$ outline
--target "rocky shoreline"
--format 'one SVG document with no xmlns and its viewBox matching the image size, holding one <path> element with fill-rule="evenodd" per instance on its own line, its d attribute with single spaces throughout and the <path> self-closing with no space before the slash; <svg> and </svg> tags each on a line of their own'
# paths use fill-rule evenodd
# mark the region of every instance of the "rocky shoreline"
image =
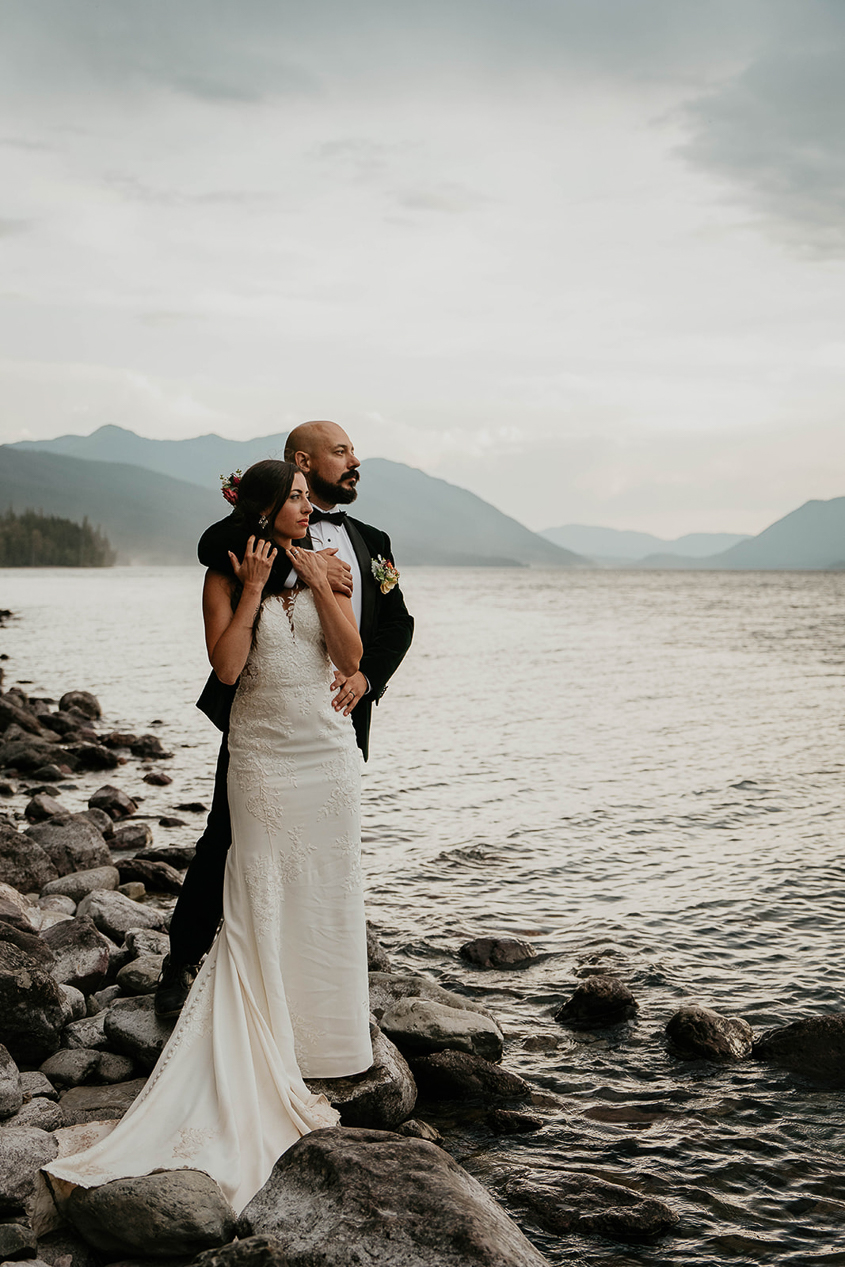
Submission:
<svg viewBox="0 0 845 1267">
<path fill-rule="evenodd" d="M 305 1137 L 278 1161 L 266 1185 L 237 1219 L 210 1178 L 193 1171 L 163 1172 L 73 1194 L 61 1229 L 33 1231 L 38 1169 L 102 1123 L 120 1118 L 141 1089 L 173 1027 L 153 1014 L 152 996 L 167 943 L 166 928 L 192 849 L 156 844 L 153 822 L 165 830 L 206 809 L 199 802 L 170 803 L 167 751 L 155 735 L 105 731 L 97 698 L 84 690 L 69 690 L 57 701 L 33 697 L 13 686 L 0 701 L 0 1259 L 70 1267 L 153 1259 L 215 1267 L 245 1263 L 289 1265 L 375 1263 L 408 1267 L 439 1264 L 535 1265 L 547 1261 L 530 1240 L 534 1232 L 639 1241 L 670 1233 L 679 1217 L 668 1202 L 548 1161 L 535 1146 L 528 1161 L 498 1183 L 495 1196 L 450 1157 L 449 1121 L 480 1114 L 491 1134 L 535 1137 L 566 1105 L 502 1065 L 506 1041 L 494 1014 L 466 994 L 444 989 L 425 976 L 395 970 L 374 929 L 368 931 L 374 1065 L 365 1075 L 309 1084 L 326 1094 L 340 1112 L 342 1126 Z M 666 1043 L 679 1059 L 712 1061 L 765 1060 L 836 1087 L 845 1081 L 845 1016 L 839 1013 L 805 1019 L 756 1038 L 745 1021 L 686 1006 L 666 1021 Z M 554 1018 L 562 1027 L 602 1031 L 631 1024 L 639 1005 L 625 983 L 598 968 L 555 1006 Z M 492 969 L 519 971 L 537 955 L 528 941 L 491 936 L 465 943 L 455 960 L 474 974 Z M 86 804 L 76 813 L 63 807 L 63 798 Z"/>
</svg>

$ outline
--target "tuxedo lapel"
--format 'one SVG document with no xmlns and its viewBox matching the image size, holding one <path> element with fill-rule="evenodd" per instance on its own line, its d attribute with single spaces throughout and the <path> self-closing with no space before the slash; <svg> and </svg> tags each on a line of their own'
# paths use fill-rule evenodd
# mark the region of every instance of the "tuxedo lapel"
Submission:
<svg viewBox="0 0 845 1267">
<path fill-rule="evenodd" d="M 362 535 L 354 522 L 348 516 L 345 525 L 360 567 L 362 588 L 361 599 L 361 627 L 360 632 L 362 640 L 365 644 L 373 632 L 375 617 L 376 587 L 373 582 L 370 551 Z"/>
</svg>

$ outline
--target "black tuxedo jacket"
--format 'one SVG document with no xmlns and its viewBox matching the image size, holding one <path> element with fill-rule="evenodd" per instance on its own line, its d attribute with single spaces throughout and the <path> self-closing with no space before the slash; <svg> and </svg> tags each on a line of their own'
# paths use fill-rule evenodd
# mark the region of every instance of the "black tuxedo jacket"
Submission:
<svg viewBox="0 0 845 1267">
<path fill-rule="evenodd" d="M 370 692 L 358 702 L 351 715 L 358 745 L 366 761 L 369 750 L 369 734 L 373 704 L 381 699 L 389 681 L 411 644 L 414 622 L 406 607 L 398 584 L 385 596 L 372 574 L 371 561 L 378 555 L 393 561 L 389 536 L 378 529 L 348 516 L 345 523 L 361 570 L 361 621 L 360 632 L 363 648 L 360 670 L 370 682 Z M 215 570 L 231 574 L 228 549 L 243 557 L 248 534 L 231 523 L 231 516 L 212 525 L 202 536 L 198 548 L 199 562 Z M 223 684 L 212 671 L 197 705 L 222 732 L 228 731 L 230 709 L 238 686 Z M 288 575 L 290 566 L 287 556 L 281 555 L 275 566 Z"/>
</svg>

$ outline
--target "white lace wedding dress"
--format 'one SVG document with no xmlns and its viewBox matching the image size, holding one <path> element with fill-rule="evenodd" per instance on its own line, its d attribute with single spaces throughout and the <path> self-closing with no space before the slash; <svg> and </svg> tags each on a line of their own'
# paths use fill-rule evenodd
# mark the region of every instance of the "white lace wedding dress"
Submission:
<svg viewBox="0 0 845 1267">
<path fill-rule="evenodd" d="M 338 1077 L 358 1073 L 371 1066 L 366 941 L 360 860 L 360 761 L 350 720 L 331 708 L 331 669 L 314 600 L 308 589 L 265 601 L 253 648 L 241 678 L 231 713 L 229 793 L 233 840 L 226 867 L 223 923 L 175 1029 L 143 1091 L 119 1124 L 90 1148 L 49 1163 L 44 1172 L 58 1207 L 74 1186 L 92 1187 L 117 1178 L 145 1174 L 157 1168 L 194 1168 L 210 1173 L 239 1212 L 266 1181 L 277 1158 L 307 1131 L 337 1123 L 338 1117 L 325 1098 L 310 1093 L 302 1077 Z"/>
</svg>

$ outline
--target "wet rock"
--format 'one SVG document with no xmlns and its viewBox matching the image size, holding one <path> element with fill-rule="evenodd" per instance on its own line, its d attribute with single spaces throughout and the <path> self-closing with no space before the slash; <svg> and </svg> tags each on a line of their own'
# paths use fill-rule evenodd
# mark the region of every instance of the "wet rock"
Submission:
<svg viewBox="0 0 845 1267">
<path fill-rule="evenodd" d="M 131 744 L 137 741 L 137 737 L 134 733 L 126 732 L 122 732 L 115 730 L 102 737 L 102 742 L 107 746 L 113 748 L 130 748 Z"/>
<path fill-rule="evenodd" d="M 54 797 L 42 792 L 32 797 L 26 806 L 24 812 L 25 817 L 29 822 L 34 823 L 46 821 L 58 814 L 65 813 L 64 808 L 59 800 Z"/>
<path fill-rule="evenodd" d="M 130 747 L 132 754 L 139 758 L 153 758 L 168 759 L 172 757 L 173 753 L 165 751 L 160 741 L 155 735 L 146 734 L 138 737 Z"/>
<path fill-rule="evenodd" d="M 555 1036 L 543 1034 L 530 1035 L 524 1039 L 521 1045 L 524 1050 L 530 1052 L 555 1051 L 561 1046 L 561 1039 Z"/>
<path fill-rule="evenodd" d="M 135 902 L 118 892 L 96 891 L 83 898 L 77 909 L 77 917 L 88 915 L 100 931 L 120 944 L 130 929 L 139 928 L 150 928 L 163 930 L 166 920 L 164 913 L 156 908 Z"/>
<path fill-rule="evenodd" d="M 95 808 L 89 808 L 82 812 L 82 816 L 88 819 L 102 835 L 105 840 L 111 842 L 114 836 L 115 829 L 113 821 L 105 811 Z"/>
<path fill-rule="evenodd" d="M 97 928 L 91 918 L 83 914 L 73 919 L 54 926 L 43 933 L 42 938 L 54 955 L 53 976 L 58 982 L 74 986 L 86 995 L 103 988 L 107 981 L 110 964 L 110 942 Z"/>
<path fill-rule="evenodd" d="M 538 954 L 530 943 L 520 939 L 503 937 L 499 938 L 483 937 L 474 939 L 461 946 L 459 953 L 463 959 L 485 969 L 523 966 Z"/>
<path fill-rule="evenodd" d="M 175 808 L 178 812 L 207 813 L 209 808 L 205 803 L 196 801 L 190 802 L 183 802 L 176 805 Z"/>
<path fill-rule="evenodd" d="M 68 915 L 72 918 L 75 913 L 77 904 L 73 899 L 63 894 L 47 894 L 42 896 L 38 899 L 37 906 L 43 910 L 56 912 Z"/>
<path fill-rule="evenodd" d="M 134 859 L 118 862 L 121 884 L 136 881 L 143 883 L 148 891 L 169 893 L 178 895 L 182 886 L 182 877 L 177 870 L 165 862 Z"/>
<path fill-rule="evenodd" d="M 168 934 L 154 930 L 134 929 L 128 932 L 126 938 L 126 946 L 135 958 L 146 956 L 162 957 L 169 952 L 169 939 Z"/>
<path fill-rule="evenodd" d="M 376 971 L 388 973 L 391 971 L 391 962 L 387 953 L 381 945 L 374 929 L 368 920 L 366 927 L 368 967 L 369 971 Z"/>
<path fill-rule="evenodd" d="M 36 841 L 8 826 L 0 824 L 0 882 L 22 892 L 40 891 L 44 885 L 57 878 L 59 873 L 52 860 Z"/>
<path fill-rule="evenodd" d="M 186 869 L 193 860 L 196 851 L 194 846 L 169 845 L 164 847 L 144 850 L 135 855 L 136 860 L 162 861 L 178 869 Z"/>
<path fill-rule="evenodd" d="M 111 848 L 115 850 L 141 850 L 149 848 L 153 843 L 153 832 L 148 822 L 138 821 L 125 824 L 115 828 Z"/>
<path fill-rule="evenodd" d="M 0 1118 L 5 1119 L 16 1113 L 23 1103 L 23 1092 L 20 1074 L 17 1065 L 6 1048 L 0 1044 Z"/>
<path fill-rule="evenodd" d="M 496 1023 L 481 1014 L 420 998 L 402 999 L 384 1013 L 380 1022 L 381 1029 L 399 1048 L 406 1056 L 417 1056 L 445 1050 L 464 1051 L 494 1062 L 501 1060 L 503 1049 L 503 1035 Z"/>
<path fill-rule="evenodd" d="M 44 765 L 50 763 L 55 757 L 55 750 L 52 743 L 32 735 L 13 737 L 11 727 L 0 744 L 0 768 L 14 769 L 20 772 L 32 772 Z"/>
<path fill-rule="evenodd" d="M 422 1139 L 435 1144 L 442 1145 L 443 1137 L 440 1132 L 426 1122 L 411 1118 L 400 1124 L 396 1129 L 396 1133 L 405 1137 Z"/>
<path fill-rule="evenodd" d="M 555 1020 L 575 1028 L 596 1028 L 617 1024 L 636 1015 L 638 1004 L 628 987 L 620 979 L 607 975 L 596 975 L 589 978 L 579 984 L 572 995 L 555 1014 Z"/>
<path fill-rule="evenodd" d="M 114 1049 L 136 1061 L 143 1068 L 152 1070 L 171 1033 L 175 1024 L 172 1019 L 166 1020 L 157 1017 L 153 1009 L 153 998 L 150 994 L 134 998 L 117 1000 L 104 1015 L 105 1034 Z"/>
<path fill-rule="evenodd" d="M 173 783 L 172 777 L 163 772 L 157 771 L 150 771 L 142 777 L 145 783 L 155 786 L 167 786 Z"/>
<path fill-rule="evenodd" d="M 772 1063 L 833 1087 L 845 1086 L 845 1011 L 801 1019 L 789 1025 L 772 1029 L 763 1034 L 753 1047 L 753 1054 L 756 1059 Z"/>
<path fill-rule="evenodd" d="M 77 1049 L 62 1049 L 42 1063 L 39 1070 L 49 1081 L 53 1088 L 60 1091 L 92 1081 L 97 1068 L 100 1052 L 94 1049 L 79 1048 Z"/>
<path fill-rule="evenodd" d="M 0 1226 L 0 1262 L 18 1261 L 24 1259 L 35 1259 L 37 1244 L 35 1235 L 27 1225 L 20 1223 L 5 1223 Z"/>
<path fill-rule="evenodd" d="M 61 1039 L 62 1047 L 69 1049 L 106 1049 L 109 1045 L 109 1041 L 106 1036 L 104 1027 L 105 1013 L 99 1013 L 92 1016 L 88 1016 L 65 1025 Z"/>
<path fill-rule="evenodd" d="M 16 793 L 16 788 L 12 783 L 5 780 L 0 780 L 0 796 L 8 798 L 14 796 Z"/>
<path fill-rule="evenodd" d="M 54 713 L 42 712 L 37 715 L 41 725 L 51 730 L 62 738 L 75 734 L 80 725 L 80 718 L 78 714 L 70 714 L 60 710 Z"/>
<path fill-rule="evenodd" d="M 66 778 L 67 772 L 53 762 L 42 767 L 34 772 L 34 778 L 43 783 L 57 783 L 61 782 Z"/>
<path fill-rule="evenodd" d="M 153 994 L 157 988 L 163 960 L 163 955 L 140 955 L 121 968 L 116 977 L 116 983 L 125 994 L 137 996 L 142 995 Z"/>
<path fill-rule="evenodd" d="M 531 1092 L 529 1084 L 516 1074 L 466 1052 L 446 1051 L 411 1060 L 410 1064 L 420 1090 L 432 1098 L 479 1100 L 484 1103 L 500 1100 L 527 1098 Z"/>
<path fill-rule="evenodd" d="M 417 1094 L 415 1080 L 403 1056 L 375 1025 L 370 1027 L 374 1062 L 370 1069 L 360 1074 L 345 1078 L 325 1079 L 306 1079 L 308 1087 L 316 1093 L 325 1095 L 340 1114 L 344 1125 L 355 1127 L 392 1128 L 407 1118 L 415 1106 Z"/>
<path fill-rule="evenodd" d="M 159 1172 L 144 1176 L 117 1180 L 93 1189 L 75 1188 L 62 1204 L 62 1213 L 94 1248 L 112 1256 L 116 1254 L 158 1258 L 193 1256 L 202 1251 L 228 1243 L 235 1235 L 236 1217 L 214 1180 L 200 1171 L 186 1169 Z"/>
<path fill-rule="evenodd" d="M 121 1083 L 102 1085 L 91 1085 L 74 1087 L 62 1093 L 59 1101 L 66 1126 L 118 1119 L 122 1117 L 140 1093 L 146 1083 L 146 1077 Z"/>
<path fill-rule="evenodd" d="M 725 1017 L 707 1008 L 696 1006 L 682 1007 L 666 1025 L 666 1034 L 677 1054 L 686 1059 L 702 1058 L 722 1062 L 743 1059 L 752 1053 L 753 1033 L 749 1024 L 740 1018 Z"/>
<path fill-rule="evenodd" d="M 543 1228 L 560 1235 L 575 1232 L 579 1234 L 603 1236 L 615 1240 L 648 1240 L 664 1234 L 677 1224 L 678 1216 L 667 1203 L 654 1198 L 645 1197 L 627 1188 L 589 1176 L 583 1176 L 564 1171 L 529 1172 L 529 1177 L 514 1178 L 505 1185 L 508 1197 L 529 1209 Z"/>
<path fill-rule="evenodd" d="M 2 1125 L 4 1126 L 34 1128 L 48 1132 L 52 1132 L 64 1126 L 64 1118 L 60 1107 L 49 1099 L 37 1097 L 25 1103 L 15 1115 Z"/>
<path fill-rule="evenodd" d="M 92 693 L 82 690 L 72 690 L 65 693 L 59 701 L 59 711 L 66 712 L 73 709 L 89 720 L 96 720 L 102 717 L 102 711 L 98 700 Z"/>
<path fill-rule="evenodd" d="M 218 1249 L 206 1251 L 195 1259 L 191 1267 L 292 1267 L 280 1238 L 269 1235 L 257 1235 L 236 1240 Z"/>
<path fill-rule="evenodd" d="M 546 1261 L 485 1189 L 440 1149 L 428 1142 L 377 1131 L 336 1129 L 319 1130 L 302 1138 L 278 1160 L 267 1183 L 245 1209 L 241 1219 L 241 1234 L 276 1234 L 283 1243 L 291 1267 L 349 1267 L 354 1263 L 396 1267 L 543 1267 Z"/>
<path fill-rule="evenodd" d="M 455 1008 L 468 1010 L 493 1019 L 487 1010 L 467 997 L 441 987 L 424 977 L 408 973 L 390 973 L 377 971 L 369 974 L 370 1009 L 378 1020 L 391 1007 L 403 999 L 420 998 Z"/>
<path fill-rule="evenodd" d="M 489 1111 L 486 1116 L 487 1123 L 493 1133 L 499 1135 L 529 1133 L 542 1129 L 545 1124 L 543 1117 L 538 1114 L 526 1111 L 498 1108 Z"/>
<path fill-rule="evenodd" d="M 60 895 L 69 896 L 77 905 L 88 893 L 98 890 L 115 890 L 120 882 L 118 868 L 109 865 L 71 873 L 60 877 L 44 886 L 42 896 Z"/>
<path fill-rule="evenodd" d="M 57 1145 L 52 1135 L 36 1128 L 4 1128 L 0 1133 L 0 1217 L 13 1217 L 30 1211 L 34 1197 L 35 1181 L 39 1168 L 57 1156 Z"/>
<path fill-rule="evenodd" d="M 116 753 L 100 744 L 89 742 L 66 744 L 63 750 L 66 755 L 71 755 L 78 764 L 78 768 L 88 771 L 105 771 L 117 768 L 120 762 Z"/>
<path fill-rule="evenodd" d="M 83 871 L 111 865 L 111 857 L 103 836 L 85 815 L 79 814 L 57 816 L 45 823 L 34 825 L 27 830 L 26 836 L 35 841 L 50 858 L 58 874 L 62 876 L 78 871 Z"/>
<path fill-rule="evenodd" d="M 159 825 L 168 828 L 173 828 L 186 826 L 184 820 L 174 816 L 166 815 L 159 818 Z"/>
<path fill-rule="evenodd" d="M 27 733 L 40 736 L 42 732 L 42 727 L 36 716 L 20 705 L 20 701 L 13 696 L 11 692 L 0 697 L 0 732 L 6 732 L 10 726 L 16 725 L 21 730 Z"/>
<path fill-rule="evenodd" d="M 45 1075 L 39 1071 L 23 1071 L 20 1076 L 22 1090 L 25 1098 L 45 1097 L 57 1100 L 57 1093 Z"/>
<path fill-rule="evenodd" d="M 0 1039 L 18 1064 L 37 1064 L 58 1049 L 60 1032 L 67 1018 L 66 1006 L 57 983 L 49 973 L 35 964 L 30 956 L 19 948 L 7 942 L 0 942 Z"/>
<path fill-rule="evenodd" d="M 104 785 L 91 795 L 88 800 L 88 808 L 103 810 L 114 822 L 127 817 L 137 812 L 138 807 L 137 802 L 120 789 L 111 785 Z"/>
</svg>

